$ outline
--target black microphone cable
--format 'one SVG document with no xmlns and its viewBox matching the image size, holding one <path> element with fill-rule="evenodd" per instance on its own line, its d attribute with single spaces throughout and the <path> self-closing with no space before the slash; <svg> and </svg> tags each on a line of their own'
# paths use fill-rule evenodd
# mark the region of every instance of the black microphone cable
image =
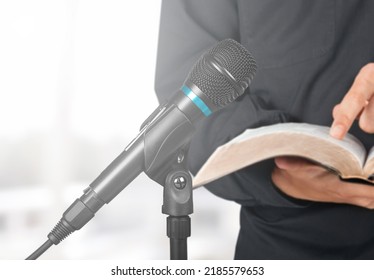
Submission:
<svg viewBox="0 0 374 280">
<path fill-rule="evenodd" d="M 49 239 L 34 252 L 28 257 L 27 256 L 26 260 L 35 260 L 41 256 L 45 252 L 53 245 L 53 242 Z"/>
</svg>

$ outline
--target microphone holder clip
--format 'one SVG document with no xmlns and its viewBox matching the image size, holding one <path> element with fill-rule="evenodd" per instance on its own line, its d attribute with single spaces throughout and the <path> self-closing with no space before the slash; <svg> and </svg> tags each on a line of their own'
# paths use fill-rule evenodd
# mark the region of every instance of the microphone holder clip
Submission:
<svg viewBox="0 0 374 280">
<path fill-rule="evenodd" d="M 167 235 L 170 240 L 170 260 L 187 260 L 187 239 L 191 234 L 191 221 L 189 215 L 193 213 L 192 177 L 186 166 L 185 155 L 186 149 L 182 149 L 179 153 L 177 157 L 173 157 L 173 160 L 170 160 L 169 164 L 166 164 L 167 170 L 163 171 L 161 177 L 159 172 L 155 177 L 148 173 L 147 175 L 154 180 L 156 176 L 158 183 L 164 182 L 163 184 L 163 198 L 162 213 L 168 215 L 167 220 Z M 173 165 L 172 162 L 176 162 Z"/>
</svg>

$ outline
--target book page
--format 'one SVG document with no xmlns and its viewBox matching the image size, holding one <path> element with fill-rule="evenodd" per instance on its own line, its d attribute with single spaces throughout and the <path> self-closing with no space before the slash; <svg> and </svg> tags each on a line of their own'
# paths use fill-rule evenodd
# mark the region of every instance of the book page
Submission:
<svg viewBox="0 0 374 280">
<path fill-rule="evenodd" d="M 373 181 L 374 181 L 374 145 L 370 150 L 368 154 L 364 170 L 366 176 Z"/>
<path fill-rule="evenodd" d="M 368 161 L 370 161 L 374 159 L 374 146 L 373 146 L 368 153 L 367 160 Z"/>
<path fill-rule="evenodd" d="M 363 168 L 366 158 L 366 152 L 365 148 L 361 142 L 354 136 L 350 134 L 346 135 L 343 140 L 339 140 L 334 138 L 329 135 L 329 127 L 310 124 L 304 123 L 281 123 L 279 124 L 271 125 L 253 129 L 249 129 L 245 130 L 242 134 L 233 139 L 229 143 L 238 143 L 243 140 L 248 139 L 248 137 L 253 138 L 264 135 L 269 134 L 280 132 L 289 132 L 298 133 L 315 137 L 331 142 L 347 150 L 354 155 L 361 164 Z M 374 158 L 374 149 L 372 149 L 372 155 Z"/>
<path fill-rule="evenodd" d="M 363 177 L 363 167 L 366 156 L 366 152 L 364 147 L 358 139 L 351 135 L 347 135 L 343 140 L 338 140 L 329 136 L 329 127 L 325 127 L 316 125 L 301 123 L 282 123 L 253 129 L 249 129 L 244 132 L 227 143 L 217 148 L 200 170 L 194 179 L 194 186 L 202 185 L 250 165 L 263 160 L 280 156 L 300 156 L 314 161 L 338 173 L 343 178 L 357 177 L 359 178 Z"/>
</svg>

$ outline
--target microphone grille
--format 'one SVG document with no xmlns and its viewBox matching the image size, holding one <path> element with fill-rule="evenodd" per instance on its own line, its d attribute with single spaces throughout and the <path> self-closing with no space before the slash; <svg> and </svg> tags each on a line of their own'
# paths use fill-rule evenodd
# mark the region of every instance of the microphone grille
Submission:
<svg viewBox="0 0 374 280">
<path fill-rule="evenodd" d="M 244 93 L 244 91 L 249 85 L 256 71 L 256 63 L 252 55 L 239 43 L 232 39 L 227 39 L 220 42 L 203 54 L 192 69 L 187 79 L 198 87 L 211 102 L 219 108 L 223 107 L 235 100 L 238 97 Z M 224 70 L 223 72 L 217 69 L 217 66 Z"/>
</svg>

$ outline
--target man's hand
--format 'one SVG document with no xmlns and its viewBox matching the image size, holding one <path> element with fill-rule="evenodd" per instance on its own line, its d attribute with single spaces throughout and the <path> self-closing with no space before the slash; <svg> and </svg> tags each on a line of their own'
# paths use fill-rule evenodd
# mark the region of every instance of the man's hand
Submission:
<svg viewBox="0 0 374 280">
<path fill-rule="evenodd" d="M 321 202 L 339 203 L 350 204 L 367 208 L 374 209 L 374 187 L 363 184 L 358 184 L 341 181 L 337 175 L 323 168 L 304 159 L 295 157 L 279 157 L 275 159 L 276 166 L 272 174 L 272 179 L 278 188 L 286 194 L 295 198 Z"/>
<path fill-rule="evenodd" d="M 341 140 L 351 127 L 353 122 L 357 119 L 359 120 L 359 125 L 362 130 L 369 133 L 374 133 L 374 63 L 369 63 L 362 68 L 356 77 L 350 89 L 342 100 L 340 104 L 336 105 L 333 110 L 333 116 L 334 120 L 330 132 L 331 136 Z"/>
<path fill-rule="evenodd" d="M 357 184 L 341 181 L 337 175 L 325 169 L 302 158 L 290 157 L 277 157 L 275 161 L 276 166 L 272 174 L 272 179 L 279 189 L 291 197 L 313 201 L 350 204 L 372 209 L 374 209 L 374 187 L 363 184 Z M 343 99 L 340 104 L 336 105 L 333 110 L 333 116 L 334 120 L 330 130 L 330 135 L 338 139 L 342 139 L 346 134 L 356 119 L 358 119 L 360 128 L 367 133 L 374 133 L 374 63 L 369 63 L 362 68 L 356 77 L 351 87 Z"/>
</svg>

